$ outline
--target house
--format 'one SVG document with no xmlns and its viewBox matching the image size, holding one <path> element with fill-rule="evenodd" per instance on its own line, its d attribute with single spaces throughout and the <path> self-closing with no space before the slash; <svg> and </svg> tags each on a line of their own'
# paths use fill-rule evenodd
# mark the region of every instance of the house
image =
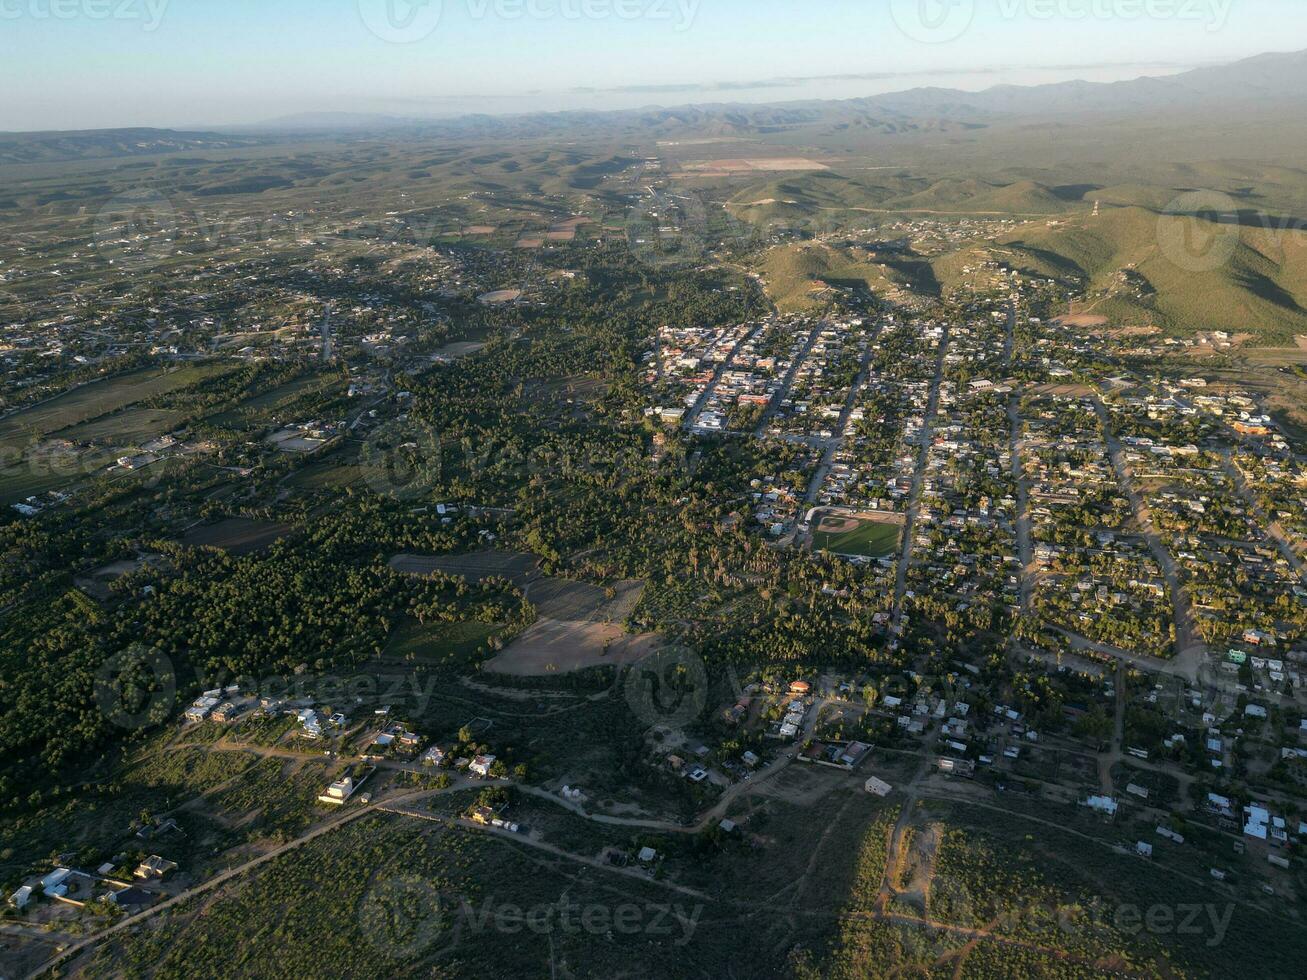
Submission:
<svg viewBox="0 0 1307 980">
<path fill-rule="evenodd" d="M 1244 807 L 1244 811 L 1246 819 L 1243 831 L 1245 835 L 1261 840 L 1266 840 L 1269 832 L 1270 814 L 1266 808 L 1256 804 L 1251 804 Z"/>
<path fill-rule="evenodd" d="M 66 882 L 73 872 L 69 869 L 60 867 L 56 869 L 42 878 L 40 884 L 43 893 L 52 897 L 59 897 L 67 892 Z"/>
<path fill-rule="evenodd" d="M 1136 845 L 1136 853 L 1140 856 L 1150 858 L 1153 856 L 1153 848 L 1151 844 L 1140 840 Z"/>
<path fill-rule="evenodd" d="M 848 744 L 837 760 L 840 764 L 853 768 L 871 751 L 871 746 L 865 743 L 855 741 Z"/>
<path fill-rule="evenodd" d="M 653 848 L 646 846 L 641 849 L 638 853 L 638 860 L 642 863 L 649 864 L 656 860 L 657 856 L 657 852 Z"/>
<path fill-rule="evenodd" d="M 866 791 L 883 798 L 887 796 L 892 790 L 892 786 L 877 777 L 873 776 L 866 781 L 865 786 Z"/>
<path fill-rule="evenodd" d="M 946 757 L 942 757 L 936 760 L 936 765 L 939 772 L 943 774 L 969 776 L 974 775 L 975 764 L 968 760 L 962 760 Z"/>
<path fill-rule="evenodd" d="M 29 903 L 33 894 L 33 887 L 25 885 L 21 887 L 9 897 L 8 904 L 12 907 L 18 910 L 24 910 Z"/>
<path fill-rule="evenodd" d="M 1098 813 L 1110 817 L 1115 817 L 1118 807 L 1117 802 L 1110 797 L 1102 796 L 1091 796 L 1083 804 Z"/>
<path fill-rule="evenodd" d="M 106 897 L 109 902 L 130 913 L 138 912 L 147 908 L 155 901 L 154 896 L 138 887 L 130 887 L 110 894 Z"/>
<path fill-rule="evenodd" d="M 497 758 L 493 755 L 478 755 L 472 762 L 469 768 L 471 772 L 483 778 L 489 778 L 491 769 Z"/>
<path fill-rule="evenodd" d="M 356 785 L 351 777 L 347 776 L 331 784 L 324 793 L 317 798 L 319 802 L 330 804 L 342 804 L 347 801 L 356 789 Z"/>
<path fill-rule="evenodd" d="M 186 720 L 193 722 L 204 721 L 219 703 L 219 699 L 215 697 L 200 697 L 184 713 Z"/>
<path fill-rule="evenodd" d="M 229 701 L 218 706 L 211 714 L 214 721 L 225 724 L 234 721 L 247 711 L 248 705 Z"/>
<path fill-rule="evenodd" d="M 135 877 L 143 879 L 162 879 L 172 871 L 177 869 L 178 865 L 157 855 L 151 855 L 136 868 L 134 872 Z"/>
<path fill-rule="evenodd" d="M 421 757 L 420 761 L 424 765 L 439 766 L 445 761 L 446 755 L 445 750 L 438 746 L 431 746 Z"/>
</svg>

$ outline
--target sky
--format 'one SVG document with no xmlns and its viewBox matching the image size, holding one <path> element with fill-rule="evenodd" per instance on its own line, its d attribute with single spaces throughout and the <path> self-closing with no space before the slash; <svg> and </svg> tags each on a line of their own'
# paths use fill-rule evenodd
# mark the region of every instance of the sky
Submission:
<svg viewBox="0 0 1307 980">
<path fill-rule="evenodd" d="M 850 98 L 932 84 L 968 89 L 1079 78 L 1102 81 L 1168 73 L 1265 52 L 1307 49 L 1307 4 L 1301 0 L 416 0 L 0 0 L 0 130 L 13 131 L 151 126 L 189 128 L 253 124 L 311 112 L 377 113 L 413 117 L 721 102 L 779 102 L 810 98 Z"/>
</svg>

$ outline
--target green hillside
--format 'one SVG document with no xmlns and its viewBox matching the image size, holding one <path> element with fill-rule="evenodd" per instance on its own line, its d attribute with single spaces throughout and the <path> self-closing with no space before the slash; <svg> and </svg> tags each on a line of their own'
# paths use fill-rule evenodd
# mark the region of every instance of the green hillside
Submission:
<svg viewBox="0 0 1307 980">
<path fill-rule="evenodd" d="M 876 262 L 865 252 L 815 243 L 803 243 L 775 248 L 768 251 L 756 269 L 764 280 L 768 294 L 777 307 L 784 312 L 808 312 L 823 308 L 838 288 L 866 289 L 891 299 L 900 292 L 900 285 L 905 279 L 893 268 Z"/>
<path fill-rule="evenodd" d="M 1022 216 L 1059 214 L 1089 207 L 1083 198 L 1087 188 L 1056 189 L 1030 179 L 992 180 L 948 178 L 936 179 L 887 172 L 869 176 L 851 176 L 832 171 L 824 171 L 753 183 L 733 195 L 727 205 L 733 216 L 755 224 L 782 222 L 842 223 L 861 214 L 904 212 L 966 216 Z"/>
<path fill-rule="evenodd" d="M 992 257 L 1031 272 L 1084 284 L 1094 310 L 1129 324 L 1152 324 L 1178 334 L 1218 328 L 1282 341 L 1307 332 L 1307 240 L 1300 231 L 1267 229 L 1259 218 L 1250 215 L 1220 223 L 1210 217 L 1175 217 L 1138 207 L 1105 209 L 1099 217 L 1079 216 L 1054 227 L 1032 224 L 997 240 Z"/>
</svg>

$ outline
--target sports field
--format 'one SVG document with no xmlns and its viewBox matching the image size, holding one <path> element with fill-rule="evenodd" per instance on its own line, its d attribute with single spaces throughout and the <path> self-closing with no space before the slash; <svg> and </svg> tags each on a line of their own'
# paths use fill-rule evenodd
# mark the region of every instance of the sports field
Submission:
<svg viewBox="0 0 1307 980">
<path fill-rule="evenodd" d="M 900 524 L 880 522 L 865 519 L 828 516 L 822 519 L 813 535 L 813 549 L 819 551 L 824 550 L 834 554 L 881 558 L 891 556 L 898 548 L 901 532 Z"/>
</svg>

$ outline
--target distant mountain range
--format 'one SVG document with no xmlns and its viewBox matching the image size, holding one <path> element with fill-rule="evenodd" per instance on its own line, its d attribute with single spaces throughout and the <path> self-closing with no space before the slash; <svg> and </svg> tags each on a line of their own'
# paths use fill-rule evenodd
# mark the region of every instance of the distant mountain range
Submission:
<svg viewBox="0 0 1307 980">
<path fill-rule="evenodd" d="M 26 164 L 123 157 L 256 145 L 259 139 L 246 136 L 208 132 L 186 132 L 162 129 L 134 128 L 126 129 L 22 133 L 0 133 L 0 164 Z"/>
<path fill-rule="evenodd" d="M 546 138 L 563 134 L 643 138 L 661 138 L 692 133 L 702 136 L 740 136 L 811 130 L 812 135 L 847 133 L 881 136 L 966 132 L 1020 120 L 1072 120 L 1089 116 L 1115 119 L 1242 113 L 1301 113 L 1307 106 L 1307 51 L 1261 55 L 1222 66 L 1201 68 L 1168 77 L 1146 77 L 1114 83 L 1075 81 L 1035 86 L 999 86 L 978 92 L 938 88 L 922 88 L 852 100 L 795 102 L 758 105 L 709 104 L 613 111 L 577 111 L 494 116 L 481 114 L 439 119 L 334 112 L 312 113 L 277 119 L 258 126 L 203 132 L 140 129 L 50 133 L 0 134 L 0 163 L 22 163 L 129 156 L 252 145 L 278 138 L 336 133 L 367 134 L 397 133 L 432 138 Z"/>
<path fill-rule="evenodd" d="M 363 114 L 313 113 L 270 121 L 256 130 L 419 129 L 450 136 L 544 136 L 561 130 L 594 129 L 652 134 L 689 130 L 721 135 L 769 132 L 807 126 L 851 127 L 890 134 L 975 128 L 1012 118 L 1070 118 L 1088 113 L 1123 116 L 1242 109 L 1280 110 L 1307 104 L 1307 51 L 1261 55 L 1226 65 L 1200 68 L 1167 77 L 1146 77 L 1111 83 L 1077 81 L 1031 86 L 1002 85 L 978 92 L 928 87 L 851 100 L 792 102 L 756 105 L 718 103 L 612 111 L 578 111 L 516 115 L 471 115 L 439 120 Z"/>
</svg>

